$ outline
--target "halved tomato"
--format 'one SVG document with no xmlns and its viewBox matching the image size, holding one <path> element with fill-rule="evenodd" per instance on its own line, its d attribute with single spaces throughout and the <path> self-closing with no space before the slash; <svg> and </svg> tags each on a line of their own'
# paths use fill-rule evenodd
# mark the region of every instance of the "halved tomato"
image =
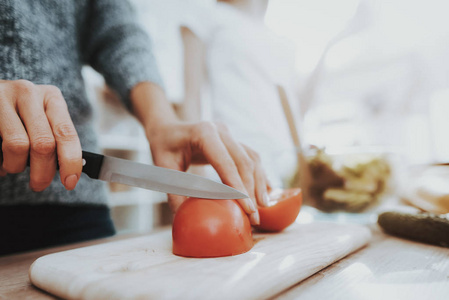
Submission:
<svg viewBox="0 0 449 300">
<path fill-rule="evenodd" d="M 276 232 L 281 231 L 293 223 L 296 219 L 299 213 L 302 203 L 302 196 L 301 189 L 297 188 L 293 188 L 291 189 L 270 191 L 269 199 L 270 197 L 269 206 L 265 207 L 258 207 L 260 218 L 260 225 L 253 226 L 257 229 L 264 231 Z"/>
<path fill-rule="evenodd" d="M 253 246 L 253 242 L 250 222 L 247 216 L 238 203 L 234 200 L 212 200 L 193 198 L 188 198 L 179 208 L 175 216 L 172 229 L 173 247 L 173 253 L 177 255 L 189 257 L 216 257 L 236 255 L 249 251 Z"/>
</svg>

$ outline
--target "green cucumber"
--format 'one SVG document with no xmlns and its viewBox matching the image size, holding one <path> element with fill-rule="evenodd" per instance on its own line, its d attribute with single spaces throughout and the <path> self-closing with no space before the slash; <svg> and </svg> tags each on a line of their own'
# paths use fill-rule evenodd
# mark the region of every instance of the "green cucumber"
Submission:
<svg viewBox="0 0 449 300">
<path fill-rule="evenodd" d="M 392 212 L 383 212 L 378 217 L 378 224 L 382 227 L 384 231 L 392 235 L 430 244 L 437 245 L 445 247 L 449 247 L 449 214 L 444 215 L 440 215 L 428 213 L 418 213 L 414 214 L 410 213 Z"/>
</svg>

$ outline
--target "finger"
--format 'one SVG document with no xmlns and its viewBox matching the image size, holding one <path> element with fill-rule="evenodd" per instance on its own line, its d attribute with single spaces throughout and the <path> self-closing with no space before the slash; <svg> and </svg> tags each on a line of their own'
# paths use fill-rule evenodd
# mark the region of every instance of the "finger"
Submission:
<svg viewBox="0 0 449 300">
<path fill-rule="evenodd" d="M 263 169 L 261 161 L 259 155 L 253 150 L 247 146 L 242 144 L 242 146 L 245 150 L 254 163 L 255 164 L 253 176 L 254 176 L 254 185 L 256 197 L 258 205 L 263 206 L 268 206 L 269 200 L 267 191 L 267 187 L 269 186 L 264 169 Z"/>
<path fill-rule="evenodd" d="M 255 161 L 249 156 L 247 152 L 242 145 L 238 143 L 234 140 L 225 126 L 221 124 L 217 124 L 219 129 L 219 134 L 226 148 L 234 161 L 240 177 L 245 187 L 249 194 L 251 202 L 251 207 L 256 207 L 255 180 L 254 174 L 255 170 Z M 260 218 L 257 210 L 250 214 L 250 219 L 252 224 L 260 224 Z"/>
<path fill-rule="evenodd" d="M 269 199 L 267 189 L 267 185 L 266 178 L 263 173 L 264 173 L 262 167 L 259 163 L 255 168 L 254 176 L 255 178 L 255 189 L 256 197 L 258 205 L 262 206 L 266 206 L 265 207 L 269 205 Z"/>
<path fill-rule="evenodd" d="M 45 91 L 44 98 L 44 108 L 55 140 L 61 180 L 67 190 L 73 190 L 75 187 L 80 177 L 82 170 L 82 151 L 79 138 L 68 111 L 67 105 L 59 89 L 53 86 L 43 86 Z"/>
<path fill-rule="evenodd" d="M 195 145 L 204 155 L 207 161 L 214 167 L 224 184 L 230 185 L 231 186 L 242 192 L 247 193 L 247 192 L 241 179 L 236 166 L 232 158 L 218 134 L 216 128 L 208 123 L 203 123 L 197 126 L 198 132 L 193 134 L 197 139 L 197 145 Z M 250 215 L 250 219 L 253 224 L 258 223 L 258 215 L 256 207 L 251 199 L 247 198 L 248 199 L 237 199 L 238 202 L 246 213 Z"/>
<path fill-rule="evenodd" d="M 17 95 L 17 105 L 18 111 L 29 137 L 30 145 L 30 188 L 34 191 L 41 191 L 49 186 L 56 172 L 56 147 L 54 138 L 43 107 L 43 102 L 42 95 L 38 87 L 32 85 L 25 88 Z"/>
<path fill-rule="evenodd" d="M 20 173 L 26 168 L 29 152 L 29 141 L 27 133 L 14 107 L 10 106 L 8 101 L 4 101 L 0 101 L 0 110 L 1 114 L 0 119 L 0 134 L 3 140 L 2 145 L 2 173 Z"/>
<path fill-rule="evenodd" d="M 254 174 L 255 166 L 255 162 L 248 154 L 244 147 L 233 139 L 227 129 L 221 126 L 220 125 L 219 134 L 226 148 L 234 161 L 238 171 L 240 177 L 250 197 L 256 205 L 255 182 Z"/>
</svg>

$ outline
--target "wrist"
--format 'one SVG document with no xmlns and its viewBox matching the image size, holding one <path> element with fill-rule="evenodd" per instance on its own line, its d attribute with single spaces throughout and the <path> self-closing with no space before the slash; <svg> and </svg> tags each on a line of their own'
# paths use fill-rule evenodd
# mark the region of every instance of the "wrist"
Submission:
<svg viewBox="0 0 449 300">
<path fill-rule="evenodd" d="M 131 91 L 130 96 L 134 115 L 138 118 L 146 131 L 147 135 L 151 135 L 161 127 L 167 126 L 167 125 L 180 122 L 179 119 L 173 109 L 171 104 L 167 99 L 163 90 L 160 86 L 151 82 L 140 82 Z"/>
</svg>

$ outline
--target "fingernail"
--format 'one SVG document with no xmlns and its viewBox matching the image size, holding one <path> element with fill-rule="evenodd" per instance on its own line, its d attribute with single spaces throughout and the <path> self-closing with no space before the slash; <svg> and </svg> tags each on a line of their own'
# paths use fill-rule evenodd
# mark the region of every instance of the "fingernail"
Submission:
<svg viewBox="0 0 449 300">
<path fill-rule="evenodd" d="M 67 176 L 65 180 L 65 186 L 67 190 L 73 190 L 76 186 L 78 179 L 77 175 L 73 174 L 68 176 Z"/>
<path fill-rule="evenodd" d="M 269 198 L 267 193 L 266 191 L 263 195 L 263 202 L 265 206 L 268 206 L 269 204 Z"/>
<path fill-rule="evenodd" d="M 250 220 L 251 224 L 255 225 L 259 225 L 260 223 L 260 217 L 258 212 L 257 212 L 250 214 Z"/>
<path fill-rule="evenodd" d="M 256 212 L 257 210 L 255 205 L 253 201 L 251 200 L 253 199 L 247 198 L 247 202 L 249 203 L 249 206 L 252 212 Z"/>
</svg>

